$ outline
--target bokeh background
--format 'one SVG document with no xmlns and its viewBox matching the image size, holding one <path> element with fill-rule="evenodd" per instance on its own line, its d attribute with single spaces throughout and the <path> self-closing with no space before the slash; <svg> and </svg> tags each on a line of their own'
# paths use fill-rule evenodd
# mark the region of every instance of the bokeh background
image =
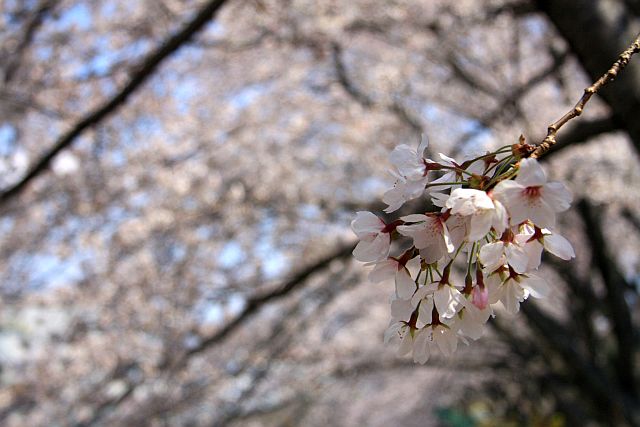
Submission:
<svg viewBox="0 0 640 427">
<path fill-rule="evenodd" d="M 578 257 L 569 264 L 546 258 L 541 273 L 554 285 L 551 299 L 526 302 L 517 318 L 494 318 L 485 336 L 447 360 L 435 357 L 422 367 L 399 357 L 382 343 L 393 285 L 367 283 L 366 268 L 350 259 L 355 239 L 348 226 L 357 209 L 381 210 L 380 195 L 392 184 L 387 156 L 397 143 L 417 144 L 422 133 L 429 135 L 431 152 L 459 156 L 517 142 L 521 132 L 532 144 L 543 139 L 547 126 L 571 108 L 591 82 L 604 73 L 640 30 L 640 3 L 636 0 L 423 0 L 129 0 L 0 0 L 0 426 L 539 426 L 640 425 L 638 342 L 640 242 L 640 58 L 589 104 L 584 114 L 560 132 L 558 147 L 543 158 L 549 176 L 567 181 L 576 198 L 570 211 L 561 215 L 558 230 L 573 243 Z"/>
</svg>

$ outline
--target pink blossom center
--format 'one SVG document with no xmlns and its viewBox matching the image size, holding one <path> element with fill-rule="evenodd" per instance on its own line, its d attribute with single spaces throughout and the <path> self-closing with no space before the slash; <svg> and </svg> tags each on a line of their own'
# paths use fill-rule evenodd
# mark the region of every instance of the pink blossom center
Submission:
<svg viewBox="0 0 640 427">
<path fill-rule="evenodd" d="M 536 198 L 540 197 L 540 195 L 542 187 L 540 186 L 533 186 L 529 187 L 526 187 L 523 191 L 523 195 L 530 198 Z"/>
</svg>

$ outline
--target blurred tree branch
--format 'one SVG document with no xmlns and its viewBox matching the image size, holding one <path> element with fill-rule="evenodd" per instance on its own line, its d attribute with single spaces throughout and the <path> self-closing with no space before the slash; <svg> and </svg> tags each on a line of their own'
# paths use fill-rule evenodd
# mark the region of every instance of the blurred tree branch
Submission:
<svg viewBox="0 0 640 427">
<path fill-rule="evenodd" d="M 24 53 L 32 43 L 36 34 L 43 23 L 46 17 L 55 7 L 59 0 L 41 0 L 33 13 L 28 19 L 23 33 L 15 49 L 4 66 L 4 74 L 3 81 L 5 88 L 14 77 L 20 66 Z"/>
<path fill-rule="evenodd" d="M 331 53 L 338 81 L 343 89 L 357 102 L 366 108 L 371 108 L 377 105 L 373 98 L 357 87 L 349 76 L 343 57 L 344 55 L 343 48 L 339 43 L 335 41 L 331 43 Z M 416 135 L 421 135 L 424 131 L 421 121 L 406 109 L 397 99 L 390 103 L 384 103 L 381 107 L 394 114 L 400 121 L 408 126 Z"/>
<path fill-rule="evenodd" d="M 207 350 L 223 341 L 233 332 L 247 321 L 266 304 L 284 297 L 303 286 L 311 276 L 324 270 L 335 260 L 349 258 L 355 245 L 350 244 L 341 246 L 328 255 L 304 268 L 274 290 L 248 298 L 244 308 L 241 313 L 213 334 L 207 337 L 201 338 L 198 344 L 184 352 L 176 360 L 165 359 L 158 368 L 159 372 L 171 373 L 181 370 L 188 362 L 191 357 Z M 105 415 L 129 399 L 134 391 L 141 383 L 128 382 L 124 393 L 114 398 L 106 400 L 99 404 L 90 422 L 78 424 L 78 427 L 93 425 Z M 339 293 L 337 288 L 335 294 Z M 280 331 L 276 329 L 276 334 Z"/>
<path fill-rule="evenodd" d="M 523 96 L 557 72 L 565 62 L 569 54 L 565 52 L 554 57 L 553 63 L 533 76 L 526 82 L 512 89 L 506 94 L 494 94 L 492 95 L 499 98 L 499 106 L 476 119 L 485 127 L 489 127 L 504 115 L 506 111 L 513 108 Z M 456 148 L 461 147 L 464 143 L 478 134 L 483 129 L 474 129 L 461 135 L 457 140 L 455 144 Z M 475 81 L 474 77 L 467 73 L 467 77 L 463 81 L 471 80 L 469 84 L 473 87 L 481 85 L 481 83 Z"/>
<path fill-rule="evenodd" d="M 45 171 L 56 156 L 63 150 L 72 144 L 85 130 L 98 124 L 124 104 L 127 100 L 158 68 L 162 62 L 169 57 L 193 37 L 197 33 L 205 27 L 227 0 L 212 0 L 205 4 L 193 18 L 179 30 L 164 41 L 141 61 L 139 66 L 127 83 L 119 92 L 96 109 L 88 113 L 68 131 L 60 137 L 44 155 L 34 163 L 20 180 L 0 193 L 0 203 L 4 203 L 18 194 L 36 177 Z"/>
<path fill-rule="evenodd" d="M 577 208 L 581 215 L 585 224 L 586 234 L 591 244 L 591 263 L 596 266 L 600 272 L 606 289 L 606 301 L 612 321 L 617 343 L 617 362 L 615 366 L 619 382 L 626 393 L 637 398 L 635 365 L 636 341 L 634 337 L 634 329 L 628 304 L 625 297 L 625 291 L 631 287 L 617 267 L 614 259 L 610 256 L 602 225 L 596 213 L 596 209 L 586 200 L 582 199 L 577 204 Z"/>
</svg>

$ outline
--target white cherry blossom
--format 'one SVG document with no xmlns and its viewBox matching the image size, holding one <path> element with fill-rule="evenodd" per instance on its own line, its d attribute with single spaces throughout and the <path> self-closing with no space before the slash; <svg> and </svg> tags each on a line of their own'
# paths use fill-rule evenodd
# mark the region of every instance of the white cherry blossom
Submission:
<svg viewBox="0 0 640 427">
<path fill-rule="evenodd" d="M 432 315 L 433 306 L 437 309 L 440 320 L 446 323 L 448 319 L 453 318 L 458 311 L 462 308 L 465 302 L 463 295 L 453 286 L 447 283 L 435 282 L 424 286 L 417 290 L 411 299 L 411 302 L 414 307 L 420 305 L 418 318 L 421 323 L 430 324 L 433 322 Z"/>
<path fill-rule="evenodd" d="M 433 337 L 432 328 L 429 326 L 420 329 L 417 333 L 414 344 L 413 353 L 413 359 L 415 363 L 425 364 L 428 360 L 430 358 L 431 348 L 434 344 L 433 341 Z"/>
<path fill-rule="evenodd" d="M 458 249 L 466 240 L 469 232 L 469 222 L 467 218 L 459 214 L 449 214 L 449 218 L 447 219 L 445 223 L 449 232 L 450 239 L 454 247 L 454 251 Z"/>
<path fill-rule="evenodd" d="M 468 300 L 463 309 L 458 312 L 451 327 L 464 336 L 474 340 L 478 339 L 484 334 L 485 328 L 484 326 L 493 312 L 490 306 L 487 306 L 482 310 L 478 308 Z"/>
<path fill-rule="evenodd" d="M 514 242 L 497 241 L 486 244 L 480 249 L 479 258 L 486 272 L 490 273 L 507 264 L 513 268 L 518 273 L 524 273 L 528 271 L 529 259 L 528 255 L 521 246 Z"/>
<path fill-rule="evenodd" d="M 419 330 L 415 337 L 413 349 L 413 359 L 415 363 L 423 364 L 427 362 L 430 356 L 437 348 L 444 356 L 451 356 L 457 348 L 458 336 L 456 332 L 447 326 L 442 324 L 432 326 L 427 326 Z"/>
<path fill-rule="evenodd" d="M 542 251 L 546 250 L 567 261 L 576 255 L 569 241 L 552 230 L 556 213 L 568 209 L 572 196 L 563 184 L 555 182 L 547 183 L 546 175 L 535 159 L 521 159 L 515 180 L 502 180 L 488 193 L 479 189 L 492 182 L 512 176 L 507 157 L 498 160 L 499 155 L 508 155 L 504 146 L 499 152 L 476 156 L 460 164 L 441 153 L 438 163 L 425 158 L 426 139 L 415 151 L 407 145 L 400 145 L 391 153 L 392 173 L 396 179 L 395 186 L 384 194 L 383 201 L 388 205 L 385 211 L 391 213 L 402 207 L 405 202 L 428 193 L 435 208 L 433 212 L 406 215 L 388 224 L 371 212 L 359 212 L 350 225 L 360 241 L 353 252 L 356 259 L 373 266 L 368 278 L 375 283 L 394 278 L 395 289 L 390 299 L 391 320 L 385 334 L 385 343 L 392 339 L 398 340 L 398 355 L 412 355 L 415 363 L 426 363 L 435 351 L 449 357 L 457 348 L 459 341 L 478 340 L 484 332 L 486 323 L 498 306 L 515 315 L 519 310 L 520 304 L 530 296 L 541 298 L 550 293 L 550 285 L 542 278 L 530 273 L 540 265 Z M 400 235 L 411 237 L 413 245 L 398 256 L 390 254 L 391 239 L 396 229 Z M 467 264 L 468 273 L 463 283 L 456 283 L 449 273 L 457 258 Z M 444 175 L 430 183 L 429 171 L 444 170 Z M 475 284 L 470 276 L 475 269 Z"/>
<path fill-rule="evenodd" d="M 504 281 L 499 274 L 493 274 L 487 280 L 487 284 L 489 291 L 489 302 L 494 305 L 500 300 L 506 311 L 512 314 L 516 314 L 519 310 L 520 303 L 527 299 L 529 295 L 538 298 L 542 298 L 548 295 L 550 291 L 549 284 L 542 278 L 529 273 L 526 275 L 509 275 Z"/>
<path fill-rule="evenodd" d="M 523 248 L 528 257 L 528 270 L 537 269 L 541 263 L 541 257 L 543 249 L 545 249 L 559 258 L 567 261 L 575 257 L 575 252 L 570 242 L 560 234 L 554 233 L 547 229 L 541 229 L 532 227 L 527 223 L 523 228 L 523 232 L 515 236 L 515 238 Z"/>
<path fill-rule="evenodd" d="M 420 180 L 428 174 L 429 170 L 429 164 L 435 164 L 435 162 L 429 159 L 424 159 L 421 153 L 420 153 L 406 144 L 401 144 L 394 149 L 390 155 L 390 160 L 391 162 L 398 172 L 398 174 L 404 177 L 408 180 Z"/>
<path fill-rule="evenodd" d="M 405 144 L 397 146 L 392 152 L 389 158 L 395 169 L 390 172 L 396 178 L 393 188 L 387 191 L 383 196 L 383 202 L 389 206 L 383 210 L 389 214 L 399 209 L 405 202 L 419 197 L 424 193 L 426 184 L 429 182 L 428 171 L 441 168 L 438 164 L 432 160 L 424 158 L 424 152 L 428 145 L 428 139 L 424 136 L 417 150 L 414 149 Z"/>
<path fill-rule="evenodd" d="M 404 177 L 396 174 L 396 180 L 392 189 L 388 190 L 383 196 L 382 201 L 388 205 L 388 207 L 384 209 L 384 212 L 391 213 L 399 209 L 408 201 L 419 197 L 424 193 L 426 185 L 428 181 L 427 177 L 416 181 L 408 180 Z"/>
<path fill-rule="evenodd" d="M 391 323 L 385 332 L 384 339 L 384 343 L 387 344 L 392 339 L 397 337 L 400 342 L 397 352 L 399 356 L 403 356 L 408 354 L 412 350 L 413 346 L 413 337 L 411 333 L 411 328 L 406 322 L 400 321 Z"/>
<path fill-rule="evenodd" d="M 437 346 L 444 356 L 450 356 L 456 351 L 458 342 L 458 336 L 455 330 L 444 324 L 440 324 L 432 327 L 432 332 L 433 340 Z"/>
<path fill-rule="evenodd" d="M 397 227 L 398 232 L 403 235 L 413 238 L 414 245 L 419 251 L 426 263 L 431 264 L 443 258 L 446 254 L 454 251 L 454 247 L 451 241 L 447 227 L 441 215 L 437 214 L 413 214 L 400 218 L 406 223 L 415 223 L 410 225 L 402 225 Z"/>
<path fill-rule="evenodd" d="M 460 188 L 453 190 L 445 205 L 447 208 L 451 209 L 451 214 L 457 214 L 470 218 L 470 222 L 467 239 L 473 242 L 481 239 L 489 232 L 492 227 L 500 234 L 508 227 L 508 219 L 506 210 L 500 202 L 492 200 L 484 191 L 474 189 Z"/>
<path fill-rule="evenodd" d="M 355 234 L 360 240 L 353 252 L 354 257 L 359 261 L 364 262 L 376 262 L 386 259 L 389 253 L 391 239 L 386 224 L 381 219 L 371 212 L 364 211 L 360 211 L 352 222 L 351 227 Z"/>
<path fill-rule="evenodd" d="M 517 225 L 528 219 L 542 228 L 550 228 L 554 226 L 556 212 L 561 212 L 568 209 L 572 200 L 572 195 L 564 184 L 557 182 L 547 183 L 546 174 L 536 159 L 521 159 L 517 176 L 515 180 L 506 180 L 499 182 L 493 190 L 493 196 L 505 206 L 510 215 L 511 225 Z"/>
</svg>

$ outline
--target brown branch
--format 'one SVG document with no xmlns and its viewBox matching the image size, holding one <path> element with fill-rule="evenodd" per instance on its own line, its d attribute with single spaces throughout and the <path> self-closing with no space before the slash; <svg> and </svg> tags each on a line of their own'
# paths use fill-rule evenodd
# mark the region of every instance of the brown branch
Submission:
<svg viewBox="0 0 640 427">
<path fill-rule="evenodd" d="M 193 37 L 197 33 L 204 28 L 209 21 L 214 18 L 219 9 L 225 4 L 228 0 L 212 0 L 207 3 L 197 14 L 194 18 L 175 33 L 162 42 L 158 48 L 150 53 L 142 60 L 140 65 L 126 85 L 113 97 L 94 110 L 90 112 L 72 128 L 58 139 L 51 149 L 39 159 L 19 181 L 0 193 L 0 203 L 6 202 L 13 197 L 18 195 L 33 179 L 45 171 L 57 154 L 69 146 L 87 129 L 94 126 L 114 112 L 125 103 L 130 96 L 157 70 L 161 63 L 169 57 Z"/>
<path fill-rule="evenodd" d="M 628 64 L 632 56 L 640 51 L 640 35 L 639 33 L 633 43 L 619 56 L 617 60 L 606 73 L 590 86 L 586 88 L 582 97 L 576 104 L 573 109 L 568 112 L 555 122 L 551 124 L 548 128 L 547 136 L 537 147 L 529 157 L 538 158 L 550 150 L 551 147 L 556 144 L 556 139 L 557 133 L 566 123 L 582 114 L 584 108 L 593 95 L 609 82 L 613 80 Z"/>
<path fill-rule="evenodd" d="M 576 125 L 570 128 L 563 136 L 563 138 L 550 148 L 545 154 L 546 158 L 561 151 L 573 145 L 587 142 L 592 138 L 604 134 L 621 130 L 621 128 L 615 120 L 611 117 L 605 117 L 586 121 L 576 122 Z"/>
</svg>

